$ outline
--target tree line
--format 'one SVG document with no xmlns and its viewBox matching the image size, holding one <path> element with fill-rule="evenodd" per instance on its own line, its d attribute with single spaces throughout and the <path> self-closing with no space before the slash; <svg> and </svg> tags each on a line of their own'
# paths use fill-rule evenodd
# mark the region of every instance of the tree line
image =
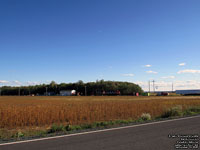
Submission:
<svg viewBox="0 0 200 150">
<path fill-rule="evenodd" d="M 110 81 L 98 80 L 95 82 L 91 82 L 85 83 L 81 80 L 75 83 L 62 83 L 58 84 L 54 81 L 53 81 L 49 84 L 45 84 L 30 86 L 22 86 L 18 87 L 6 86 L 1 87 L 0 92 L 1 95 L 28 95 L 46 95 L 48 92 L 52 95 L 59 95 L 61 90 L 76 90 L 76 92 L 80 95 L 133 95 L 136 93 L 142 94 L 144 92 L 140 86 L 136 84 L 128 82 Z"/>
</svg>

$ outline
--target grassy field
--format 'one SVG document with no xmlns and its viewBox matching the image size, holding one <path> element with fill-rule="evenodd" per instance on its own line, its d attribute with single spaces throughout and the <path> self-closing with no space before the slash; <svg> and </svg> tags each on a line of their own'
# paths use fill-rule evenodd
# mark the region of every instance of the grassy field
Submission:
<svg viewBox="0 0 200 150">
<path fill-rule="evenodd" d="M 178 105 L 182 106 L 183 110 L 194 106 L 200 106 L 200 97 L 181 97 L 183 96 L 175 97 L 144 97 L 122 96 L 115 96 L 83 97 L 16 97 L 11 97 L 0 97 L 0 128 L 12 130 L 13 129 L 21 129 L 29 127 L 33 128 L 36 127 L 43 127 L 47 128 L 54 124 L 62 124 L 77 125 L 102 121 L 137 119 L 144 113 L 149 113 L 151 116 L 153 118 L 161 115 L 168 109 Z"/>
</svg>

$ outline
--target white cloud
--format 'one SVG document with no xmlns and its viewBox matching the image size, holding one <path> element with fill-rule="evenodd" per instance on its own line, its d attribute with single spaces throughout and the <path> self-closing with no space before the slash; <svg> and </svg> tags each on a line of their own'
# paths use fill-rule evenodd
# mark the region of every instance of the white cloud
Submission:
<svg viewBox="0 0 200 150">
<path fill-rule="evenodd" d="M 36 85 L 45 84 L 50 84 L 51 81 L 31 81 L 21 82 L 17 80 L 13 81 L 10 81 L 0 80 L 0 86 L 4 85 L 2 86 L 6 85 L 7 86 L 27 86 L 32 85 L 32 86 Z"/>
<path fill-rule="evenodd" d="M 5 84 L 5 83 L 9 83 L 9 81 L 4 80 L 0 80 L 0 83 Z"/>
<path fill-rule="evenodd" d="M 159 91 L 167 91 L 172 89 L 172 83 L 170 82 L 161 81 L 157 81 L 154 83 L 155 85 L 155 87 L 158 87 L 154 90 Z M 135 82 L 135 83 L 141 86 L 144 91 L 149 91 L 149 82 L 146 82 L 139 81 Z M 153 83 L 151 81 L 150 86 L 150 90 L 153 91 Z"/>
<path fill-rule="evenodd" d="M 38 85 L 42 83 L 39 82 L 29 81 L 25 83 L 28 85 Z"/>
<path fill-rule="evenodd" d="M 174 81 L 173 84 L 173 89 L 176 90 L 192 89 L 200 89 L 200 81 L 194 80 L 188 80 L 186 81 Z M 155 81 L 155 87 L 157 87 L 159 88 L 155 90 L 157 91 L 171 91 L 172 89 L 172 82 L 161 81 L 157 81 L 156 83 Z M 148 82 L 138 81 L 137 82 L 133 82 L 141 86 L 144 91 L 149 91 L 149 84 Z M 153 91 L 153 84 L 151 81 L 151 91 Z"/>
<path fill-rule="evenodd" d="M 151 74 L 157 74 L 158 72 L 153 71 L 149 70 L 151 71 L 146 71 L 146 73 Z"/>
<path fill-rule="evenodd" d="M 179 66 L 185 66 L 187 64 L 185 63 L 180 63 Z"/>
<path fill-rule="evenodd" d="M 143 66 L 148 68 L 153 66 L 152 65 L 148 65 L 150 64 Z"/>
<path fill-rule="evenodd" d="M 163 79 L 174 79 L 176 77 L 174 76 L 168 76 L 164 77 L 160 77 Z"/>
<path fill-rule="evenodd" d="M 12 81 L 12 84 L 15 85 L 21 85 L 22 83 L 21 82 L 16 80 L 17 81 Z"/>
<path fill-rule="evenodd" d="M 187 70 L 183 70 L 176 72 L 179 74 L 188 73 L 197 74 L 198 73 L 199 75 L 200 71 L 200 70 L 198 70 L 186 69 Z"/>
<path fill-rule="evenodd" d="M 174 85 L 176 88 L 177 89 L 200 89 L 200 82 L 195 80 L 190 80 L 186 81 L 176 81 Z"/>
<path fill-rule="evenodd" d="M 25 85 L 23 83 L 16 80 L 17 81 L 10 81 L 0 80 L 0 84 L 2 84 L 4 86 L 20 86 Z"/>
<path fill-rule="evenodd" d="M 131 73 L 129 74 L 122 74 L 122 76 L 133 77 L 135 75 Z"/>
</svg>

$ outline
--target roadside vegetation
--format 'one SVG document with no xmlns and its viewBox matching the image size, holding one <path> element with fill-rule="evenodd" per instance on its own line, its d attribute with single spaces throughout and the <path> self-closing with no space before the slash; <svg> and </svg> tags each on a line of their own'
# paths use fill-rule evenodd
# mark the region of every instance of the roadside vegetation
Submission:
<svg viewBox="0 0 200 150">
<path fill-rule="evenodd" d="M 122 125 L 126 125 L 134 123 L 139 123 L 163 119 L 200 114 L 200 97 L 138 97 L 124 96 L 126 97 L 117 96 L 115 97 L 0 97 L 0 139 L 19 139 L 27 137 L 41 137 L 53 134 L 65 134 L 79 132 L 83 130 L 100 129 L 115 127 Z"/>
</svg>

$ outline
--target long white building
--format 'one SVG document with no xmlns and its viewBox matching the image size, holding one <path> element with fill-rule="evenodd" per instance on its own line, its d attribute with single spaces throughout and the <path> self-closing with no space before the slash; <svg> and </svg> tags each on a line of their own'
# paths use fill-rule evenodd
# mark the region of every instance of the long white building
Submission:
<svg viewBox="0 0 200 150">
<path fill-rule="evenodd" d="M 200 90 L 176 90 L 176 94 L 187 95 L 200 95 Z"/>
</svg>

